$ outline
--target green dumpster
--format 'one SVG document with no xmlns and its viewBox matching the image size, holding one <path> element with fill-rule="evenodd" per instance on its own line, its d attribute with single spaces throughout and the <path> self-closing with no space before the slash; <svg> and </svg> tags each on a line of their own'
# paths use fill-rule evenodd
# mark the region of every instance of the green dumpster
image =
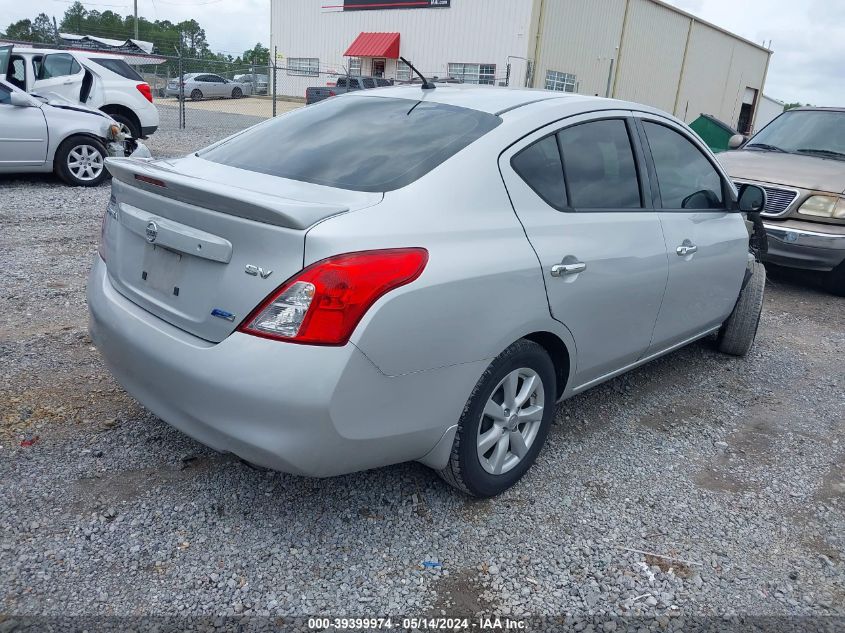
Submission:
<svg viewBox="0 0 845 633">
<path fill-rule="evenodd" d="M 716 118 L 710 115 L 701 113 L 703 114 L 689 125 L 702 139 L 710 148 L 715 153 L 726 151 L 729 149 L 729 138 L 739 133 L 728 125 Z"/>
</svg>

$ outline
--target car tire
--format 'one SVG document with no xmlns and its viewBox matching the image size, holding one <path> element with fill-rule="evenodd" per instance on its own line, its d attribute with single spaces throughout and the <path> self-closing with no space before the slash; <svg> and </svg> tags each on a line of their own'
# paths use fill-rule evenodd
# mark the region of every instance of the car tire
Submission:
<svg viewBox="0 0 845 633">
<path fill-rule="evenodd" d="M 231 95 L 233 99 L 239 99 L 243 97 L 243 93 L 241 89 L 239 88 L 234 88 Z"/>
<path fill-rule="evenodd" d="M 741 291 L 733 311 L 730 316 L 724 323 L 718 334 L 718 347 L 721 352 L 736 356 L 745 356 L 752 348 L 757 332 L 762 311 L 766 280 L 766 268 L 759 262 L 754 262 L 752 275 Z"/>
<path fill-rule="evenodd" d="M 203 94 L 199 89 L 195 89 L 191 91 L 190 96 L 191 100 L 195 101 L 199 101 L 203 98 Z"/>
<path fill-rule="evenodd" d="M 57 150 L 54 161 L 54 171 L 63 181 L 72 186 L 84 186 L 89 187 L 98 185 L 108 178 L 109 174 L 104 164 L 104 160 L 108 155 L 105 146 L 96 138 L 80 135 L 76 135 L 65 140 Z"/>
<path fill-rule="evenodd" d="M 128 128 L 133 139 L 141 139 L 141 129 L 136 123 L 126 116 L 119 114 L 109 114 L 110 117 L 120 124 L 124 125 Z"/>
<path fill-rule="evenodd" d="M 822 284 L 825 290 L 837 296 L 845 296 L 845 261 L 836 268 L 826 274 Z"/>
<path fill-rule="evenodd" d="M 448 464 L 439 474 L 449 484 L 467 494 L 483 498 L 496 496 L 514 485 L 532 465 L 543 446 L 554 415 L 556 396 L 555 370 L 551 359 L 543 347 L 532 341 L 522 338 L 495 358 L 478 381 L 469 398 L 459 421 Z"/>
</svg>

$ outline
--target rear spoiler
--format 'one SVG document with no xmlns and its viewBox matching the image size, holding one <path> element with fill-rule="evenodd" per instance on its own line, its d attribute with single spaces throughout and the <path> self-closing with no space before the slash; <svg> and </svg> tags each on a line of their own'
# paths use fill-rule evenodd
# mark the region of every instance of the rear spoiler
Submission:
<svg viewBox="0 0 845 633">
<path fill-rule="evenodd" d="M 345 206 L 298 201 L 182 174 L 163 165 L 136 158 L 112 158 L 106 158 L 105 164 L 114 179 L 133 187 L 183 202 L 230 215 L 271 225 L 294 229 L 305 229 L 324 219 L 347 212 L 349 208 Z"/>
</svg>

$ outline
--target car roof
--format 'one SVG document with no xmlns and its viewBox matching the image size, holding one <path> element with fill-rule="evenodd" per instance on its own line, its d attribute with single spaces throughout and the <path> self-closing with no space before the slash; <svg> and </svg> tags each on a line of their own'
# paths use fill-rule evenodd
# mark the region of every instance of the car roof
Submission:
<svg viewBox="0 0 845 633">
<path fill-rule="evenodd" d="M 28 53 L 41 55 L 46 54 L 66 53 L 79 55 L 85 58 L 97 57 L 102 58 L 124 59 L 123 55 L 102 51 L 89 50 L 69 49 L 39 48 L 35 47 L 13 47 L 12 54 L 24 54 Z"/>
<path fill-rule="evenodd" d="M 412 100 L 424 100 L 467 108 L 498 115 L 532 104 L 554 101 L 561 105 L 565 104 L 573 109 L 594 110 L 621 109 L 632 109 L 666 115 L 666 113 L 651 107 L 623 101 L 556 91 L 524 88 L 510 88 L 469 84 L 438 84 L 434 90 L 424 90 L 418 85 L 405 85 L 379 88 L 351 93 L 358 96 L 402 98 Z"/>
</svg>

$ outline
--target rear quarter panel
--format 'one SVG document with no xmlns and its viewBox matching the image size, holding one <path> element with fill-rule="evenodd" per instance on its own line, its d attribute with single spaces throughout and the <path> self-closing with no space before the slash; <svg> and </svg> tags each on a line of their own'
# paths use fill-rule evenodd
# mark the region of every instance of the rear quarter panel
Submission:
<svg viewBox="0 0 845 633">
<path fill-rule="evenodd" d="M 502 141 L 491 133 L 408 187 L 386 194 L 383 202 L 377 206 L 336 217 L 317 225 L 306 235 L 306 264 L 340 253 L 380 248 L 423 247 L 429 251 L 428 265 L 419 279 L 382 297 L 366 314 L 351 339 L 385 374 L 397 375 L 494 358 L 514 341 L 533 331 L 553 331 L 569 346 L 572 342 L 564 327 L 551 318 L 538 261 L 511 206 L 496 164 Z"/>
</svg>

